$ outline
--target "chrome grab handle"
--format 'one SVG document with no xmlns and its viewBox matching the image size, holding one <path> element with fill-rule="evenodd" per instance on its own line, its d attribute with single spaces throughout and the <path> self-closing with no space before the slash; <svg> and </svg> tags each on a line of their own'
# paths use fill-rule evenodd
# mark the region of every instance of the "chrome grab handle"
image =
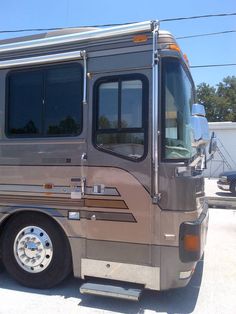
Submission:
<svg viewBox="0 0 236 314">
<path fill-rule="evenodd" d="M 83 152 L 85 153 L 82 153 L 81 157 L 81 161 L 87 161 L 87 153 Z"/>
<path fill-rule="evenodd" d="M 81 195 L 83 196 L 85 195 L 86 185 L 86 178 L 85 173 L 84 164 L 87 160 L 87 153 L 83 152 L 81 156 Z"/>
<path fill-rule="evenodd" d="M 86 183 L 86 179 L 87 178 L 83 177 L 81 179 L 81 195 L 84 196 L 85 195 Z"/>
</svg>

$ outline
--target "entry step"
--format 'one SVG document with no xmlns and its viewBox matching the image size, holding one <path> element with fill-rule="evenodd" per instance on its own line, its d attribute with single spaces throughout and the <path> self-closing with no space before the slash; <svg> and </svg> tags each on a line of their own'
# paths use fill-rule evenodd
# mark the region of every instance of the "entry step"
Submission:
<svg viewBox="0 0 236 314">
<path fill-rule="evenodd" d="M 143 290 L 142 288 L 130 287 L 125 283 L 124 285 L 97 283 L 88 282 L 83 284 L 82 284 L 80 288 L 80 293 L 82 294 L 86 294 L 102 296 L 111 297 L 135 301 L 139 301 L 139 299 Z"/>
</svg>

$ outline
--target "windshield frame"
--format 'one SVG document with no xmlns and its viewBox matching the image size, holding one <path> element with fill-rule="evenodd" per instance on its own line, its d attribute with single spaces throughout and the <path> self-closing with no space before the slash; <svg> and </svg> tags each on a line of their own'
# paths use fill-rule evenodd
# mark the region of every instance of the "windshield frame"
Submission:
<svg viewBox="0 0 236 314">
<path fill-rule="evenodd" d="M 162 55 L 160 59 L 159 76 L 160 80 L 158 81 L 160 82 L 159 87 L 159 104 L 160 102 L 159 111 L 159 116 L 160 134 L 161 136 L 159 149 L 160 153 L 161 161 L 171 163 L 184 162 L 188 165 L 194 159 L 197 153 L 196 151 L 193 155 L 192 155 L 188 157 L 174 158 L 167 158 L 165 152 L 166 127 L 166 108 L 165 97 L 166 99 L 165 90 L 165 73 L 163 70 L 163 61 L 167 63 L 169 58 L 172 62 L 175 59 L 180 65 L 182 68 L 187 77 L 192 88 L 193 103 L 194 103 L 196 99 L 196 95 L 195 86 L 190 72 L 188 67 L 182 58 L 178 55 L 171 55 L 167 54 L 169 55 Z M 190 109 L 190 118 L 191 116 L 191 107 Z"/>
</svg>

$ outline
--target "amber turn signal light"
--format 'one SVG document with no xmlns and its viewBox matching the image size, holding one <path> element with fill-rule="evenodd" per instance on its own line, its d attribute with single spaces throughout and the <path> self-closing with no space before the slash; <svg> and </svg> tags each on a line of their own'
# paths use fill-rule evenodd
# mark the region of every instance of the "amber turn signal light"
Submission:
<svg viewBox="0 0 236 314">
<path fill-rule="evenodd" d="M 51 183 L 46 183 L 43 185 L 44 189 L 53 189 L 54 185 Z"/>
<path fill-rule="evenodd" d="M 141 34 L 142 35 L 137 35 L 133 37 L 133 42 L 135 43 L 146 42 L 148 39 L 147 35 Z"/>
<path fill-rule="evenodd" d="M 200 240 L 199 236 L 195 235 L 188 234 L 184 236 L 183 245 L 184 243 L 184 248 L 186 251 L 190 251 L 192 252 L 201 250 L 200 249 Z"/>
<path fill-rule="evenodd" d="M 168 44 L 168 48 L 171 50 L 174 50 L 179 52 L 180 54 L 181 50 L 177 44 L 170 44 L 169 46 Z"/>
</svg>

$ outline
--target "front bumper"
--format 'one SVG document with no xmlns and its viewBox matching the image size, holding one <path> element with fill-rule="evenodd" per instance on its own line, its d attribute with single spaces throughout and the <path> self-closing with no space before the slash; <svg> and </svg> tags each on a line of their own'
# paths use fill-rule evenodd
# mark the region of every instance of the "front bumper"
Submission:
<svg viewBox="0 0 236 314">
<path fill-rule="evenodd" d="M 229 191 L 230 190 L 230 186 L 228 182 L 225 182 L 225 183 L 221 181 L 217 181 L 217 184 L 218 188 L 225 191 Z"/>
</svg>

